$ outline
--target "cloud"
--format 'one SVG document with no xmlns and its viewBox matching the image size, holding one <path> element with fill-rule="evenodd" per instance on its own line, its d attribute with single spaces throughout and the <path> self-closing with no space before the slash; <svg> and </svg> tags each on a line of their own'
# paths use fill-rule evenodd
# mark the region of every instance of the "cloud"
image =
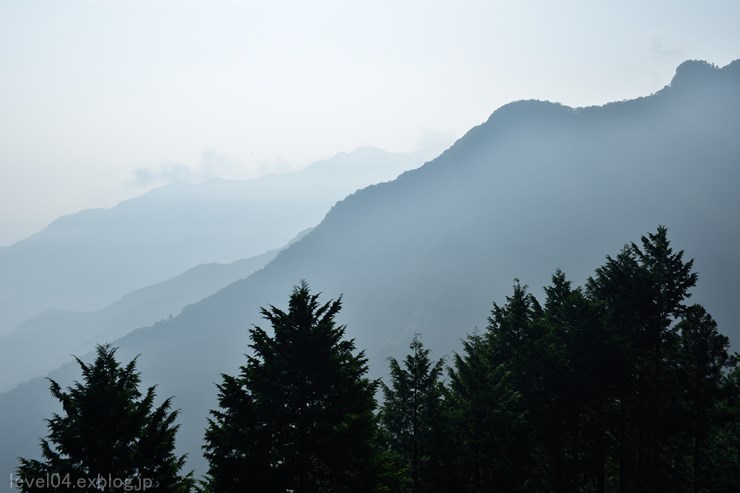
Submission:
<svg viewBox="0 0 740 493">
<path fill-rule="evenodd" d="M 167 183 L 177 181 L 191 181 L 193 174 L 189 167 L 179 163 L 166 163 L 154 169 L 142 168 L 138 168 L 134 170 L 134 178 L 133 183 L 137 185 L 144 186 L 155 184 Z"/>
<path fill-rule="evenodd" d="M 679 49 L 668 45 L 658 39 L 653 38 L 651 44 L 649 59 L 655 62 L 662 62 L 664 61 L 673 62 L 678 59 L 682 60 L 686 57 L 685 53 Z"/>
<path fill-rule="evenodd" d="M 650 75 L 653 81 L 665 83 L 666 71 L 672 71 L 678 64 L 686 59 L 686 53 L 682 50 L 673 46 L 668 45 L 659 39 L 653 38 L 650 45 L 649 51 L 645 58 L 652 68 Z"/>
<path fill-rule="evenodd" d="M 279 157 L 272 160 L 266 161 L 264 162 L 256 168 L 256 174 L 258 175 L 286 173 L 293 170 L 293 169 L 289 162 Z"/>
<path fill-rule="evenodd" d="M 240 178 L 244 173 L 244 167 L 229 157 L 212 149 L 205 149 L 202 153 L 200 159 L 196 164 L 191 166 L 178 162 L 167 162 L 156 167 L 140 167 L 133 170 L 134 176 L 131 185 L 144 186 L 160 185 L 179 181 L 192 182 L 200 182 L 212 178 Z"/>
</svg>

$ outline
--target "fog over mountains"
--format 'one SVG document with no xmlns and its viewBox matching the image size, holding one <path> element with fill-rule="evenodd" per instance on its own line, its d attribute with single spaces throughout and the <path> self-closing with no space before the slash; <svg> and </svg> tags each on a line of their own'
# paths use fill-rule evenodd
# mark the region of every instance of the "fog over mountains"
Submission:
<svg viewBox="0 0 740 493">
<path fill-rule="evenodd" d="M 316 225 L 334 203 L 353 191 L 370 184 L 392 179 L 402 172 L 420 166 L 429 156 L 430 149 L 409 153 L 391 153 L 371 148 L 363 148 L 350 153 L 342 153 L 297 172 L 264 176 L 256 179 L 240 181 L 213 179 L 201 184 L 176 183 L 153 190 L 139 197 L 125 201 L 110 209 L 91 209 L 60 218 L 40 232 L 5 249 L 0 257 L 0 335 L 7 333 L 24 321 L 47 309 L 94 310 L 102 308 L 133 290 L 171 278 L 198 264 L 215 262 L 226 263 L 258 255 L 283 246 L 298 232 Z"/>
<path fill-rule="evenodd" d="M 493 300 L 502 301 L 516 276 L 539 296 L 554 269 L 560 268 L 578 285 L 622 245 L 664 224 L 675 247 L 695 259 L 699 282 L 693 299 L 703 304 L 737 346 L 740 331 L 735 299 L 740 287 L 740 222 L 740 198 L 737 193 L 740 174 L 740 60 L 721 69 L 695 60 L 681 65 L 670 85 L 651 96 L 602 106 L 577 109 L 542 101 L 519 101 L 500 108 L 434 160 L 389 182 L 359 190 L 335 205 L 314 230 L 282 252 L 263 269 L 186 308 L 174 318 L 131 333 L 116 341 L 122 361 L 141 353 L 139 364 L 146 385 L 157 383 L 160 397 L 175 395 L 174 406 L 182 409 L 178 443 L 200 475 L 204 470 L 200 449 L 208 410 L 214 407 L 220 372 L 233 372 L 244 360 L 249 324 L 260 324 L 259 306 L 285 306 L 292 286 L 304 278 L 327 299 L 344 294 L 344 308 L 340 316 L 359 347 L 366 349 L 374 376 L 384 373 L 386 356 L 403 354 L 414 332 L 419 332 L 437 357 L 459 348 L 458 341 L 464 334 L 484 325 Z M 55 408 L 43 379 L 36 379 L 0 396 L 0 470 L 12 471 L 16 456 L 37 456 L 37 438 L 45 433 L 43 421 Z M 65 386 L 76 377 L 76 365 L 67 365 L 51 375 Z M 296 204 L 287 204 L 285 215 L 296 212 Z M 207 232 L 200 241 L 209 243 Z"/>
<path fill-rule="evenodd" d="M 102 340 L 111 341 L 120 338 L 135 328 L 142 327 L 178 314 L 184 306 L 198 301 L 237 280 L 246 277 L 264 266 L 276 256 L 279 250 L 273 250 L 263 254 L 227 264 L 210 263 L 196 266 L 169 280 L 136 290 L 100 310 L 78 312 L 54 309 L 46 311 L 22 323 L 11 332 L 0 338 L 0 392 L 8 390 L 31 378 L 45 373 L 69 361 L 70 354 L 84 354 L 94 349 L 97 342 Z M 290 244 L 306 234 L 308 230 L 299 234 Z"/>
</svg>

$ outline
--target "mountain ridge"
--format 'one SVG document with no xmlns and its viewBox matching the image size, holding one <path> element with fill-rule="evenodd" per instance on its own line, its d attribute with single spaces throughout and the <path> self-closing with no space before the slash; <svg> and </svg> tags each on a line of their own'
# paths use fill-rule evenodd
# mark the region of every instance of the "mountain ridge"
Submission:
<svg viewBox="0 0 740 493">
<path fill-rule="evenodd" d="M 26 380 L 52 370 L 67 361 L 69 354 L 86 354 L 94 347 L 96 341 L 110 341 L 118 339 L 131 330 L 150 325 L 166 318 L 176 316 L 182 308 L 211 294 L 240 278 L 247 276 L 265 265 L 278 254 L 276 250 L 258 256 L 225 264 L 212 263 L 198 265 L 171 279 L 130 292 L 115 302 L 99 310 L 84 312 L 78 312 L 56 309 L 49 309 L 27 320 L 10 332 L 0 338 L 0 392 L 6 391 Z"/>
<path fill-rule="evenodd" d="M 158 383 L 161 396 L 175 395 L 174 406 L 182 408 L 179 445 L 200 473 L 204 467 L 199 451 L 206 415 L 215 404 L 215 383 L 222 372 L 233 373 L 244 360 L 249 324 L 260 324 L 259 306 L 284 304 L 293 285 L 304 279 L 327 298 L 345 295 L 341 321 L 361 349 L 366 349 L 374 376 L 382 376 L 386 357 L 402 354 L 413 334 L 420 331 L 437 358 L 457 349 L 462 335 L 484 325 L 493 300 L 502 301 L 517 277 L 538 295 L 557 267 L 578 285 L 621 246 L 666 223 L 674 246 L 695 259 L 700 281 L 693 300 L 703 303 L 719 322 L 720 329 L 737 339 L 739 322 L 734 306 L 740 275 L 736 252 L 740 249 L 740 200 L 737 195 L 740 119 L 740 78 L 732 68 L 731 83 L 707 91 L 705 78 L 674 91 L 659 91 L 645 98 L 578 111 L 548 106 L 552 121 L 528 123 L 523 115 L 517 124 L 504 124 L 501 119 L 513 106 L 475 127 L 434 160 L 387 183 L 364 188 L 336 203 L 312 232 L 280 254 L 263 269 L 182 310 L 179 316 L 157 325 L 136 330 L 116 342 L 124 359 L 140 354 L 140 368 L 146 383 Z M 0 396 L 0 408 L 8 418 L 0 427 L 0 438 L 18 447 L 14 455 L 33 454 L 34 437 L 44 434 L 39 420 L 52 409 L 40 380 Z M 64 385 L 72 380 L 72 365 L 52 374 Z M 16 411 L 33 405 L 36 415 Z M 5 449 L 0 464 L 13 462 Z M 522 114 L 532 111 L 532 105 L 523 104 Z"/>
<path fill-rule="evenodd" d="M 212 262 L 226 263 L 281 247 L 300 231 L 316 225 L 335 201 L 367 184 L 394 178 L 404 170 L 421 165 L 424 153 L 387 153 L 381 150 L 362 149 L 356 153 L 341 154 L 293 173 L 265 176 L 256 180 L 214 182 L 197 185 L 175 184 L 156 189 L 107 209 L 90 209 L 58 218 L 50 226 L 4 250 L 0 258 L 0 335 L 13 329 L 20 323 L 46 309 L 91 310 L 101 308 L 134 289 L 167 279 L 197 264 Z"/>
</svg>

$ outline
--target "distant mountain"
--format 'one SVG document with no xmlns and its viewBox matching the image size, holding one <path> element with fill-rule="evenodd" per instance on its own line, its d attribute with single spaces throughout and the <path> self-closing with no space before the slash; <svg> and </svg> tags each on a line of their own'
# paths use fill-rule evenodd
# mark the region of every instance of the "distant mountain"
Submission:
<svg viewBox="0 0 740 493">
<path fill-rule="evenodd" d="M 298 232 L 316 225 L 335 202 L 361 187 L 395 178 L 402 172 L 423 164 L 427 151 L 394 154 L 371 148 L 362 148 L 350 153 L 342 153 L 297 172 L 264 176 L 253 180 L 235 181 L 216 179 L 200 184 L 178 183 L 162 187 L 108 209 L 87 210 L 60 218 L 42 231 L 7 248 L 0 256 L 0 335 L 7 333 L 21 323 L 47 309 L 94 310 L 104 307 L 132 290 L 170 278 L 195 265 L 214 262 L 225 263 L 257 255 L 284 245 Z"/>
<path fill-rule="evenodd" d="M 336 205 L 310 234 L 280 254 L 262 270 L 185 309 L 176 318 L 136 331 L 117 341 L 123 360 L 140 353 L 139 365 L 146 383 L 158 383 L 159 396 L 175 395 L 174 406 L 182 409 L 178 447 L 190 454 L 191 465 L 204 472 L 200 448 L 208 410 L 214 407 L 219 372 L 234 372 L 248 350 L 247 328 L 254 323 L 266 326 L 259 318 L 260 305 L 285 306 L 291 287 L 304 277 L 326 299 L 344 294 L 344 308 L 339 317 L 362 350 L 366 348 L 374 376 L 384 374 L 387 356 L 403 354 L 414 332 L 420 332 L 436 358 L 459 348 L 459 339 L 477 326 L 483 327 L 493 300 L 502 301 L 517 276 L 538 295 L 558 266 L 578 285 L 623 244 L 666 224 L 674 246 L 695 258 L 700 280 L 693 299 L 704 304 L 737 345 L 740 321 L 735 305 L 740 286 L 740 197 L 737 193 L 740 168 L 740 61 L 720 69 L 701 62 L 688 62 L 680 66 L 671 85 L 648 97 L 603 106 L 575 109 L 547 102 L 523 101 L 504 106 L 433 161 L 392 181 L 360 190 Z M 37 437 L 44 435 L 43 419 L 56 408 L 40 378 L 0 396 L 0 441 L 3 445 L 0 470 L 10 470 L 17 455 L 38 455 Z M 73 364 L 52 374 L 66 385 L 76 376 Z"/>
<path fill-rule="evenodd" d="M 6 391 L 26 380 L 46 373 L 69 361 L 70 354 L 84 354 L 94 349 L 95 344 L 116 340 L 132 330 L 178 315 L 184 306 L 198 301 L 235 281 L 246 277 L 263 267 L 275 257 L 280 250 L 274 250 L 257 256 L 226 264 L 211 263 L 199 265 L 169 280 L 131 292 L 114 303 L 100 310 L 87 312 L 76 312 L 61 310 L 48 310 L 24 322 L 8 334 L 0 338 L 0 392 Z M 304 236 L 308 230 L 299 234 L 290 244 Z"/>
</svg>

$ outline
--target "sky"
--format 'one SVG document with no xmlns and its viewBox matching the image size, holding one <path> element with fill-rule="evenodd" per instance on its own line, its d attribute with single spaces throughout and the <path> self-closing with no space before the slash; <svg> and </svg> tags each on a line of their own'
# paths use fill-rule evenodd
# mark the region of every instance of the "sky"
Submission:
<svg viewBox="0 0 740 493">
<path fill-rule="evenodd" d="M 399 152 L 453 141 L 505 103 L 520 99 L 544 99 L 579 107 L 648 95 L 669 83 L 677 65 L 687 59 L 701 59 L 722 66 L 740 57 L 740 3 L 736 0 L 673 1 L 595 0 L 371 1 L 149 0 L 0 0 L 0 246 L 9 245 L 43 228 L 55 218 L 87 208 L 106 207 L 172 181 L 201 181 L 213 177 L 241 179 L 303 167 L 314 161 L 366 145 Z"/>
</svg>

